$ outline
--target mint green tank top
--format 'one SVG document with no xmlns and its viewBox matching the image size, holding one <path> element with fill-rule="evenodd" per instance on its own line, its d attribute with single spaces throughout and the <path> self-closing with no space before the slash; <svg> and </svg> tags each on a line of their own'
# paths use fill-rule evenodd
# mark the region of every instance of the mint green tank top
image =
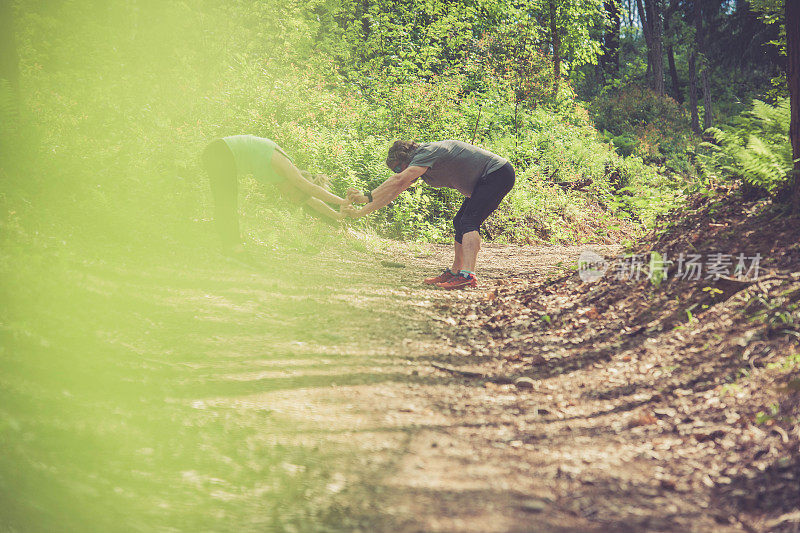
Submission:
<svg viewBox="0 0 800 533">
<path fill-rule="evenodd" d="M 284 179 L 273 171 L 271 161 L 274 151 L 277 150 L 291 161 L 293 160 L 272 140 L 251 135 L 236 135 L 222 138 L 233 154 L 239 174 L 252 174 L 257 181 L 264 183 L 276 183 Z"/>
</svg>

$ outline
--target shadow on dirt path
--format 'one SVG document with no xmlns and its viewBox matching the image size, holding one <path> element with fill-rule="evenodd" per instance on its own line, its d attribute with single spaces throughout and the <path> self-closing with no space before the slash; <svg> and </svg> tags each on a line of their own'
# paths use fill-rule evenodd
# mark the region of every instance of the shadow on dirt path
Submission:
<svg viewBox="0 0 800 533">
<path fill-rule="evenodd" d="M 658 469 L 647 455 L 654 447 L 673 444 L 652 441 L 632 424 L 619 418 L 620 409 L 608 409 L 600 402 L 572 417 L 567 404 L 580 401 L 581 385 L 557 372 L 541 379 L 531 391 L 486 379 L 471 379 L 442 369 L 454 364 L 459 368 L 490 372 L 502 346 L 451 318 L 452 309 L 471 305 L 507 282 L 507 278 L 543 277 L 558 274 L 575 262 L 583 247 L 523 247 L 488 245 L 482 250 L 481 285 L 477 290 L 447 292 L 426 288 L 418 280 L 448 264 L 450 248 L 435 246 L 410 248 L 396 244 L 385 247 L 385 259 L 405 265 L 401 268 L 383 268 L 380 283 L 354 284 L 352 293 L 338 297 L 376 311 L 391 308 L 395 315 L 391 324 L 377 322 L 366 334 L 374 361 L 385 361 L 385 366 L 373 368 L 373 383 L 352 383 L 344 372 L 334 385 L 307 387 L 215 400 L 214 405 L 245 409 L 267 409 L 302 431 L 293 437 L 303 442 L 329 441 L 353 445 L 365 463 L 379 466 L 371 479 L 359 483 L 381 501 L 377 529 L 419 531 L 626 531 L 652 530 L 719 531 L 740 529 L 720 522 L 709 509 L 709 492 L 698 494 L 690 490 L 667 490 L 661 483 Z M 580 370 L 580 380 L 607 382 L 603 371 L 590 363 Z M 601 253 L 615 255 L 615 247 L 591 247 Z M 359 349 L 340 345 L 341 351 L 353 354 Z M 635 404 L 621 412 L 635 410 Z"/>
<path fill-rule="evenodd" d="M 80 299 L 70 292 L 61 299 L 81 302 L 68 316 L 84 325 L 81 336 L 62 324 L 64 312 L 51 315 L 46 330 L 74 340 L 61 347 L 34 335 L 10 334 L 4 361 L 3 404 L 15 408 L 8 418 L 28 440 L 9 437 L 2 472 L 20 471 L 7 523 L 26 526 L 37 508 L 53 504 L 34 524 L 40 529 L 79 529 L 88 522 L 111 531 L 121 522 L 144 528 L 208 529 L 218 531 L 290 530 L 437 531 L 739 531 L 741 526 L 712 505 L 712 488 L 673 482 L 654 450 L 682 446 L 682 436 L 648 434 L 637 402 L 646 401 L 605 363 L 612 353 L 571 368 L 556 366 L 521 389 L 497 365 L 507 348 L 462 313 L 516 279 L 540 280 L 568 270 L 584 247 L 525 247 L 486 245 L 481 252 L 480 288 L 459 292 L 434 291 L 419 281 L 449 263 L 450 248 L 384 242 L 376 253 L 325 250 L 312 259 L 261 254 L 189 268 L 128 268 L 100 263 L 86 264 L 70 274 L 79 278 Z M 600 253 L 615 255 L 617 248 L 591 246 Z M 607 397 L 600 392 L 609 386 L 623 388 Z M 104 353 L 105 358 L 83 359 L 86 353 Z M 56 487 L 42 497 L 39 486 Z"/>
<path fill-rule="evenodd" d="M 202 381 L 192 405 L 213 412 L 253 413 L 266 412 L 282 426 L 293 428 L 274 437 L 277 443 L 317 447 L 348 447 L 365 470 L 346 481 L 356 486 L 352 492 L 372 502 L 360 519 L 374 530 L 395 531 L 542 531 L 609 530 L 609 520 L 594 521 L 559 501 L 555 489 L 572 491 L 568 475 L 554 488 L 557 467 L 568 464 L 559 453 L 584 457 L 580 451 L 547 452 L 544 456 L 531 456 L 531 445 L 518 440 L 516 425 L 521 419 L 520 401 L 531 402 L 530 395 L 512 389 L 496 389 L 456 378 L 432 366 L 467 356 L 472 348 L 453 339 L 453 322 L 446 309 L 480 297 L 509 278 L 542 277 L 574 263 L 583 247 L 525 247 L 488 245 L 482 250 L 481 288 L 462 292 L 444 292 L 424 286 L 419 281 L 448 263 L 450 247 L 384 243 L 383 254 L 353 262 L 332 275 L 348 277 L 347 288 L 313 296 L 331 326 L 304 331 L 291 340 L 269 344 L 270 352 L 286 351 L 286 361 L 260 360 L 253 348 L 265 340 L 253 335 L 219 335 L 205 339 L 214 377 Z M 233 353 L 240 354 L 234 369 L 222 364 Z M 338 313 L 349 318 L 346 324 L 336 317 L 339 305 L 348 307 Z M 593 502 L 591 495 L 583 495 L 581 502 Z M 597 445 L 605 449 L 612 444 L 605 440 Z M 602 247 L 598 250 L 613 253 L 614 247 Z"/>
</svg>

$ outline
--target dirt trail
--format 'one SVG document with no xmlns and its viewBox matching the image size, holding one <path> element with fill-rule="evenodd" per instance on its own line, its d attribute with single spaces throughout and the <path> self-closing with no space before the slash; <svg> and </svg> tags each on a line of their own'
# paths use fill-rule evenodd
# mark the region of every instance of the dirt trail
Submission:
<svg viewBox="0 0 800 533">
<path fill-rule="evenodd" d="M 737 524 L 724 524 L 710 507 L 710 492 L 669 486 L 652 456 L 654 447 L 674 446 L 668 439 L 651 440 L 642 429 L 603 402 L 587 400 L 583 390 L 615 379 L 599 364 L 537 380 L 527 389 L 489 379 L 475 379 L 442 369 L 451 367 L 489 373 L 495 370 L 501 347 L 462 326 L 456 328 L 450 310 L 479 302 L 491 291 L 508 283 L 506 278 L 544 277 L 570 265 L 585 248 L 614 256 L 615 247 L 524 247 L 486 245 L 481 254 L 481 286 L 475 290 L 448 292 L 428 289 L 418 281 L 448 263 L 450 248 L 437 246 L 411 248 L 401 244 L 388 244 L 382 258 L 405 264 L 401 269 L 354 262 L 364 272 L 381 272 L 377 283 L 374 276 L 359 280 L 345 292 L 332 297 L 362 309 L 391 314 L 395 318 L 379 321 L 378 329 L 355 327 L 346 337 L 359 336 L 358 342 L 341 342 L 331 345 L 297 342 L 290 348 L 295 355 L 328 353 L 328 369 L 305 370 L 300 362 L 289 373 L 306 379 L 323 372 L 334 383 L 205 400 L 208 408 L 266 409 L 298 431 L 278 438 L 313 445 L 337 444 L 355 447 L 367 479 L 343 476 L 340 484 L 358 483 L 365 497 L 375 499 L 369 526 L 390 531 L 608 531 L 657 530 L 710 531 L 741 530 Z M 266 368 L 228 378 L 247 381 L 288 375 L 285 360 L 275 373 Z M 336 360 L 344 352 L 359 362 L 345 367 Z M 370 375 L 366 383 L 351 377 L 355 375 Z"/>
<path fill-rule="evenodd" d="M 342 306 L 342 314 L 300 339 L 271 345 L 271 351 L 284 351 L 288 358 L 277 361 L 252 357 L 261 338 L 225 338 L 224 349 L 242 356 L 241 369 L 216 369 L 222 383 L 236 383 L 219 396 L 202 399 L 203 410 L 266 413 L 293 431 L 274 435 L 266 442 L 355 451 L 355 467 L 334 465 L 329 490 L 340 495 L 341 516 L 348 516 L 352 525 L 336 524 L 343 528 L 394 531 L 747 531 L 755 528 L 715 497 L 724 481 L 737 498 L 748 496 L 721 473 L 726 463 L 737 466 L 742 458 L 735 448 L 768 458 L 780 452 L 780 434 L 767 436 L 756 426 L 730 420 L 730 429 L 703 420 L 704 414 L 658 406 L 686 407 L 689 393 L 694 405 L 725 406 L 718 391 L 674 385 L 676 399 L 659 399 L 658 385 L 666 379 L 684 383 L 672 357 L 681 349 L 655 346 L 656 339 L 638 338 L 632 346 L 594 346 L 579 338 L 537 329 L 502 327 L 502 335 L 488 333 L 486 306 L 521 286 L 564 275 L 584 249 L 614 257 L 620 250 L 612 246 L 548 247 L 487 245 L 482 249 L 478 289 L 448 292 L 425 287 L 419 280 L 440 270 L 450 259 L 450 247 L 384 242 L 382 252 L 344 257 L 320 255 L 318 266 L 331 268 L 350 280 L 347 287 L 318 298 L 319 310 Z M 555 289 L 546 305 L 571 309 Z M 534 320 L 522 309 L 516 309 L 505 321 Z M 286 380 L 293 385 L 260 389 L 269 380 Z M 258 296 L 248 313 L 270 305 Z M 572 308 L 569 321 L 590 321 Z M 523 386 L 512 383 L 521 376 L 531 376 Z M 361 321 L 341 319 L 358 311 Z M 756 450 L 748 441 L 767 446 L 766 452 Z M 513 331 L 533 331 L 520 340 Z M 470 309 L 485 310 L 479 321 Z M 727 433 L 737 424 L 736 442 Z M 696 379 L 688 368 L 685 379 Z"/>
<path fill-rule="evenodd" d="M 208 252 L 170 258 L 63 259 L 70 269 L 34 256 L 36 285 L 19 269 L 8 272 L 18 302 L 36 302 L 19 321 L 5 325 L 2 386 L 7 445 L 0 469 L 27 482 L 15 485 L 12 529 L 60 530 L 117 529 L 122 522 L 144 530 L 278 531 L 797 531 L 800 523 L 800 395 L 791 374 L 800 368 L 796 228 L 787 228 L 780 239 L 750 239 L 774 258 L 764 279 L 754 283 L 666 282 L 658 288 L 648 281 L 583 283 L 571 268 L 584 248 L 614 257 L 619 249 L 609 246 L 566 247 L 485 245 L 480 256 L 478 289 L 447 292 L 420 283 L 449 264 L 451 248 L 341 235 L 251 246 L 236 260 Z M 718 240 L 680 227 L 669 254 Z M 703 225 L 716 233 L 721 223 Z"/>
</svg>

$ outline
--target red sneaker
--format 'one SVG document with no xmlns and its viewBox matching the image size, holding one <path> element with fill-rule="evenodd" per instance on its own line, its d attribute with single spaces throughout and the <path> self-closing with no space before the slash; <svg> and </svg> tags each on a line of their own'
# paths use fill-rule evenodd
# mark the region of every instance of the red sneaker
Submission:
<svg viewBox="0 0 800 533">
<path fill-rule="evenodd" d="M 430 284 L 428 285 L 436 284 L 448 281 L 457 276 L 451 272 L 450 269 L 445 269 L 441 274 L 435 277 L 428 278 L 423 281 L 424 284 Z"/>
<path fill-rule="evenodd" d="M 477 287 L 477 279 L 475 275 L 471 273 L 460 273 L 454 276 L 448 281 L 437 283 L 436 285 L 441 288 L 449 290 L 466 288 L 467 287 Z"/>
</svg>

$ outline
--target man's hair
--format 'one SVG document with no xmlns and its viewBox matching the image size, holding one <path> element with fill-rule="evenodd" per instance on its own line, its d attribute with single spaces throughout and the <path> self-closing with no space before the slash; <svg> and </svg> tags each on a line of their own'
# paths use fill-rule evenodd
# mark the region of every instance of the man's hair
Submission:
<svg viewBox="0 0 800 533">
<path fill-rule="evenodd" d="M 393 166 L 392 163 L 409 164 L 411 160 L 413 153 L 419 148 L 418 144 L 412 141 L 396 140 L 389 149 L 386 161 L 387 166 Z"/>
</svg>

